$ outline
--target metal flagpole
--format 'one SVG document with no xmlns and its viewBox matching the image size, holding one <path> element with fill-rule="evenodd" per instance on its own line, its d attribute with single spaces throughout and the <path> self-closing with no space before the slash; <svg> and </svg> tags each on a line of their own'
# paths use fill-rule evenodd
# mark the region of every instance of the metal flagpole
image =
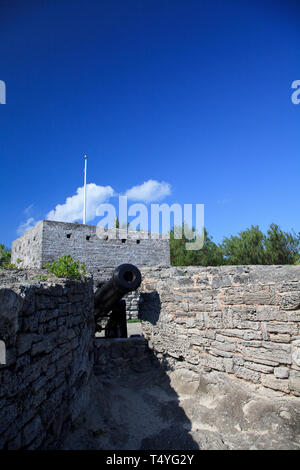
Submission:
<svg viewBox="0 0 300 470">
<path fill-rule="evenodd" d="M 84 174 L 84 196 L 83 213 L 83 224 L 86 224 L 86 181 L 87 163 L 87 155 L 84 156 L 85 161 Z"/>
</svg>

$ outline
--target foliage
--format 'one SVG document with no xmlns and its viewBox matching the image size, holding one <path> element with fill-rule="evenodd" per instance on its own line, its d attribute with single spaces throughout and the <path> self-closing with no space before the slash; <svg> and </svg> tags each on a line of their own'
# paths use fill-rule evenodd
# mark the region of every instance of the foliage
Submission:
<svg viewBox="0 0 300 470">
<path fill-rule="evenodd" d="M 185 245 L 189 240 L 182 229 L 182 238 L 176 238 L 176 235 L 181 231 L 181 227 L 173 227 L 170 233 L 170 250 L 171 264 L 174 266 L 187 266 L 191 265 L 214 266 L 218 266 L 224 264 L 222 249 L 213 242 L 206 229 L 204 231 L 204 247 L 200 250 L 186 250 Z"/>
<path fill-rule="evenodd" d="M 2 266 L 1 265 L 1 269 L 15 269 L 22 270 L 22 268 L 12 263 L 8 263 L 6 264 Z"/>
<path fill-rule="evenodd" d="M 0 244 L 0 267 L 5 268 L 3 267 L 7 267 L 10 263 L 11 259 L 11 250 L 4 245 L 5 244 Z"/>
<path fill-rule="evenodd" d="M 76 280 L 82 280 L 86 274 L 85 264 L 80 264 L 79 261 L 74 261 L 70 255 L 66 255 L 51 263 L 46 263 L 45 267 L 49 273 L 53 273 L 56 277 L 65 278 Z"/>
<path fill-rule="evenodd" d="M 254 226 L 242 232 L 237 236 L 228 238 L 224 238 L 222 245 L 226 264 L 234 264 L 238 265 L 245 264 L 255 264 L 268 265 L 275 264 L 279 265 L 292 264 L 296 264 L 299 259 L 300 241 L 300 234 L 298 235 L 287 232 L 283 232 L 277 224 L 271 224 L 266 235 L 261 232 L 258 226 Z"/>
<path fill-rule="evenodd" d="M 188 240 L 184 233 L 182 239 L 176 239 L 175 235 L 179 228 L 174 226 L 170 233 L 170 245 L 171 265 L 176 266 L 199 265 L 204 266 L 235 265 L 247 265 L 292 264 L 300 264 L 300 234 L 291 233 L 282 231 L 279 226 L 273 223 L 270 226 L 265 235 L 258 226 L 254 226 L 241 232 L 237 236 L 225 237 L 222 242 L 223 243 L 216 245 L 205 229 L 205 237 L 203 249 L 196 251 L 186 251 L 185 244 Z"/>
<path fill-rule="evenodd" d="M 37 275 L 37 276 L 33 278 L 34 280 L 47 281 L 48 279 L 48 277 L 46 276 L 41 275 Z"/>
<path fill-rule="evenodd" d="M 266 264 L 265 249 L 264 245 L 265 239 L 264 234 L 260 231 L 258 226 L 251 226 L 251 228 L 241 232 L 236 236 L 231 236 L 230 238 L 224 237 L 222 244 L 222 248 L 224 256 L 224 264 L 237 265 Z"/>
<path fill-rule="evenodd" d="M 297 236 L 295 233 L 284 232 L 275 224 L 271 224 L 269 229 L 267 232 L 268 236 L 265 241 L 266 257 L 268 264 L 298 264 L 300 257 L 300 232 Z"/>
</svg>

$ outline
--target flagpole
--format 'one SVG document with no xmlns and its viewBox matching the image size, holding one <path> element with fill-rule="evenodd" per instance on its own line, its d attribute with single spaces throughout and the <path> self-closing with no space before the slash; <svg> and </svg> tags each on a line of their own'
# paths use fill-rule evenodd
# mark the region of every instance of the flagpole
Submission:
<svg viewBox="0 0 300 470">
<path fill-rule="evenodd" d="M 86 224 L 86 182 L 87 164 L 87 155 L 84 156 L 85 161 L 84 174 L 84 196 L 83 213 L 83 224 Z"/>
</svg>

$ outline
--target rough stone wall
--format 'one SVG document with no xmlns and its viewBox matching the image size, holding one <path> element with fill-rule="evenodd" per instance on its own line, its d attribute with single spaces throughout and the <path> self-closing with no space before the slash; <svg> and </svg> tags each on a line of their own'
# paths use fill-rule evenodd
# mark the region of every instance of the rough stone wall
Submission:
<svg viewBox="0 0 300 470">
<path fill-rule="evenodd" d="M 300 396 L 300 266 L 224 266 L 222 267 L 144 268 L 142 271 L 144 280 L 140 290 L 142 301 L 140 312 L 144 334 L 160 359 L 175 367 L 179 364 L 185 363 L 188 368 L 197 372 L 217 370 L 244 380 L 286 393 Z"/>
<path fill-rule="evenodd" d="M 127 320 L 138 318 L 139 310 L 139 303 L 140 295 L 139 291 L 135 291 L 130 293 L 125 297 L 126 305 L 126 312 Z"/>
<path fill-rule="evenodd" d="M 163 235 L 153 238 L 147 238 L 147 233 L 136 231 L 115 230 L 117 238 L 112 238 L 113 231 L 104 229 L 99 233 L 96 226 L 52 221 L 43 221 L 12 243 L 12 262 L 15 263 L 18 258 L 22 259 L 21 267 L 43 267 L 47 262 L 52 262 L 62 256 L 69 254 L 75 259 L 86 264 L 87 271 L 96 276 L 101 272 L 103 267 L 110 267 L 114 268 L 123 263 L 130 263 L 140 266 L 170 266 L 170 259 L 169 240 Z"/>
<path fill-rule="evenodd" d="M 16 265 L 34 268 L 42 268 L 42 251 L 43 229 L 43 222 L 41 221 L 32 228 L 27 231 L 24 235 L 16 240 L 12 243 L 11 256 L 11 262 Z"/>
<path fill-rule="evenodd" d="M 183 268 L 142 267 L 143 284 L 136 295 L 140 295 L 140 313 L 144 334 L 157 358 L 168 367 L 191 375 L 193 384 L 199 385 L 197 377 L 221 375 L 227 380 L 246 381 L 275 390 L 279 393 L 300 396 L 300 266 L 229 266 L 216 268 L 193 267 Z M 25 271 L 0 271 L 0 449 L 44 449 L 59 448 L 71 426 L 88 403 L 93 372 L 104 377 L 121 372 L 128 366 L 139 371 L 143 360 L 149 368 L 151 354 L 143 337 L 126 340 L 94 339 L 93 303 L 93 284 L 91 280 L 86 282 L 69 281 L 50 277 L 47 281 L 33 280 L 38 275 L 45 275 L 44 271 Z M 108 279 L 113 269 L 103 269 L 102 280 Z"/>
<path fill-rule="evenodd" d="M 133 369 L 137 366 L 138 370 L 141 362 L 148 359 L 150 352 L 145 338 L 140 337 L 127 338 L 129 339 L 117 338 L 109 339 L 99 338 L 95 338 L 94 343 L 94 373 L 103 377 L 118 376 L 128 368 Z"/>
<path fill-rule="evenodd" d="M 72 422 L 86 405 L 89 398 L 89 382 L 92 374 L 94 329 L 93 312 L 93 283 L 91 279 L 84 283 L 54 278 L 45 282 L 35 281 L 25 272 L 18 272 L 15 279 L 11 273 L 1 274 L 0 285 L 0 339 L 5 342 L 6 351 L 6 365 L 0 365 L 0 449 L 18 449 L 57 448 L 70 427 Z"/>
</svg>

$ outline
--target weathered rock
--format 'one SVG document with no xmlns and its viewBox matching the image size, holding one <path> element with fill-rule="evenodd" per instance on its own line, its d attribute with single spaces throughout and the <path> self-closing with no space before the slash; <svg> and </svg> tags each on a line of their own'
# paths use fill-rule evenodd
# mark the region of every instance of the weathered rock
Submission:
<svg viewBox="0 0 300 470">
<path fill-rule="evenodd" d="M 261 377 L 261 381 L 264 386 L 272 389 L 281 391 L 287 393 L 289 393 L 290 389 L 288 380 L 282 380 L 275 377 L 273 377 L 269 375 L 264 375 Z"/>
<path fill-rule="evenodd" d="M 298 292 L 292 292 L 288 293 L 280 294 L 280 307 L 285 310 L 296 310 L 300 308 L 300 291 Z"/>
<path fill-rule="evenodd" d="M 290 371 L 289 380 L 289 386 L 291 391 L 298 396 L 300 396 L 300 372 L 298 371 L 292 370 Z"/>
<path fill-rule="evenodd" d="M 159 268 L 153 277 L 150 267 L 142 271 L 144 281 L 140 290 L 142 295 L 155 295 L 156 301 L 151 303 L 151 315 L 155 322 L 150 320 L 150 311 L 147 303 L 140 305 L 140 312 L 145 336 L 151 341 L 151 347 L 164 355 L 169 354 L 175 359 L 181 356 L 188 362 L 206 370 L 216 370 L 232 374 L 232 370 L 239 379 L 261 384 L 266 387 L 275 387 L 285 393 L 294 393 L 288 386 L 289 371 L 300 369 L 300 342 L 300 303 L 299 305 L 300 266 L 225 266 L 221 267 L 211 267 Z M 190 287 L 184 282 L 187 278 L 191 280 Z M 188 341 L 178 340 L 186 335 Z M 163 274 L 160 281 L 159 277 L 158 270 Z M 187 313 L 187 303 L 190 309 Z"/>
<path fill-rule="evenodd" d="M 292 342 L 292 359 L 295 364 L 300 367 L 300 339 L 298 339 Z"/>
<path fill-rule="evenodd" d="M 33 273 L 24 271 L 20 272 L 1 272 L 1 279 L 5 287 L 0 289 L 0 337 L 5 338 L 5 364 L 0 366 L 0 447 L 11 449 L 26 448 L 31 449 L 42 448 L 50 438 L 58 445 L 63 428 L 58 426 L 50 430 L 51 418 L 59 411 L 65 420 L 72 414 L 75 407 L 80 411 L 80 394 L 85 394 L 88 400 L 89 392 L 89 381 L 93 367 L 90 352 L 94 334 L 93 311 L 93 285 L 91 281 L 83 282 L 62 280 L 52 277 L 46 281 L 30 280 L 38 275 L 37 271 Z M 74 315 L 74 319 L 63 327 L 57 320 L 62 310 L 58 307 L 62 306 L 65 312 L 67 307 L 70 318 Z M 58 401 L 52 401 L 52 393 L 61 387 L 62 392 Z M 41 418 L 43 407 L 48 409 L 48 418 L 45 422 Z"/>
<path fill-rule="evenodd" d="M 276 378 L 282 378 L 280 379 L 288 378 L 289 376 L 289 369 L 286 367 L 276 367 L 274 370 L 274 374 Z"/>
</svg>

